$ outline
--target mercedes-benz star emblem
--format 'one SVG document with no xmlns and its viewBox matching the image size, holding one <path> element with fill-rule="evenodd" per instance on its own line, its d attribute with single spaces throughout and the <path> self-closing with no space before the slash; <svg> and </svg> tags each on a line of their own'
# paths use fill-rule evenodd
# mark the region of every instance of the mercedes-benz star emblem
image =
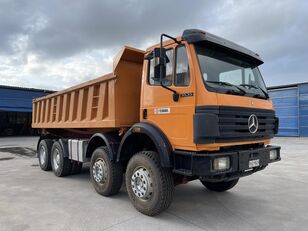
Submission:
<svg viewBox="0 0 308 231">
<path fill-rule="evenodd" d="M 252 114 L 252 116 L 251 114 L 248 120 L 248 126 L 249 132 L 253 134 L 257 132 L 259 124 L 258 119 L 256 115 Z"/>
</svg>

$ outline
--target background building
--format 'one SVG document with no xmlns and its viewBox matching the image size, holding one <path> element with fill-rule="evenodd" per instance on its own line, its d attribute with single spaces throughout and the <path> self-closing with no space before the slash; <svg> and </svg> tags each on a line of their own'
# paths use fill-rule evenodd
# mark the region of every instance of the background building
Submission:
<svg viewBox="0 0 308 231">
<path fill-rule="evenodd" d="M 32 102 L 33 98 L 40 97 L 52 93 L 52 91 L 50 91 L 39 89 L 25 88 L 6 86 L 0 85 L 0 136 L 19 135 L 34 135 L 36 131 L 31 128 L 32 112 Z"/>
<path fill-rule="evenodd" d="M 276 110 L 276 114 L 279 118 L 280 123 L 278 136 L 303 136 L 308 137 L 308 81 L 307 83 L 303 83 L 288 85 L 269 87 L 269 94 L 274 104 Z M 32 99 L 43 96 L 54 92 L 41 89 L 25 88 L 0 85 L 0 136 L 17 135 L 35 135 L 36 131 L 31 128 L 32 112 Z"/>
<path fill-rule="evenodd" d="M 290 85 L 278 86 L 268 88 L 270 96 L 274 104 L 276 110 L 276 114 L 279 118 L 279 123 L 280 121 L 278 136 L 308 136 L 308 83 L 301 83 L 299 84 L 294 84 Z"/>
</svg>

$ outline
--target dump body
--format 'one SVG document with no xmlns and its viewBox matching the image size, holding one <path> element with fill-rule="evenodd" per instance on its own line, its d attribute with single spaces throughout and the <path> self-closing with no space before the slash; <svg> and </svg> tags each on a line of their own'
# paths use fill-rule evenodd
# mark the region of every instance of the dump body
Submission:
<svg viewBox="0 0 308 231">
<path fill-rule="evenodd" d="M 33 111 L 32 126 L 35 128 L 83 128 L 92 129 L 90 128 L 109 129 L 123 127 L 128 127 L 139 121 L 140 97 L 141 80 L 144 52 L 135 48 L 124 47 L 119 54 L 115 57 L 113 65 L 113 72 L 98 78 L 65 90 L 38 99 L 34 99 L 33 104 Z"/>
</svg>

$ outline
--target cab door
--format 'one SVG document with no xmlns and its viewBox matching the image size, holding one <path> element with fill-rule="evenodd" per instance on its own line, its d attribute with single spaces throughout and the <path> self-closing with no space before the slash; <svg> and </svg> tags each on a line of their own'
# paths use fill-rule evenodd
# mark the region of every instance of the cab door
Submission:
<svg viewBox="0 0 308 231">
<path fill-rule="evenodd" d="M 193 68 L 188 48 L 183 44 L 180 45 L 174 44 L 166 47 L 166 54 L 169 61 L 166 65 L 166 78 L 163 80 L 163 84 L 176 91 L 180 96 L 178 101 L 174 101 L 172 92 L 160 86 L 160 80 L 154 77 L 154 60 L 144 61 L 148 63 L 144 70 L 143 77 L 141 104 L 141 120 L 152 123 L 161 129 L 169 139 L 174 149 L 184 149 L 189 150 L 194 146 L 193 141 L 193 115 L 195 110 L 194 77 Z"/>
</svg>

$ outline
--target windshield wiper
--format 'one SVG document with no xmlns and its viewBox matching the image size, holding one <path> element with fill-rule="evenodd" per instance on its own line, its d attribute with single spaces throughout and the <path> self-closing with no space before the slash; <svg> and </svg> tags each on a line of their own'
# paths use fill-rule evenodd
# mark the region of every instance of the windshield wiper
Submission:
<svg viewBox="0 0 308 231">
<path fill-rule="evenodd" d="M 229 86 L 234 87 L 240 91 L 241 93 L 241 95 L 245 95 L 247 92 L 238 86 L 227 82 L 219 81 L 211 81 L 208 80 L 204 82 L 212 83 L 225 86 Z"/>
<path fill-rule="evenodd" d="M 242 84 L 239 86 L 245 86 L 243 87 L 247 86 L 247 87 L 261 90 L 267 100 L 269 97 L 268 93 L 260 87 L 255 85 L 249 84 Z M 259 97 L 261 95 L 257 94 L 253 96 Z"/>
</svg>

